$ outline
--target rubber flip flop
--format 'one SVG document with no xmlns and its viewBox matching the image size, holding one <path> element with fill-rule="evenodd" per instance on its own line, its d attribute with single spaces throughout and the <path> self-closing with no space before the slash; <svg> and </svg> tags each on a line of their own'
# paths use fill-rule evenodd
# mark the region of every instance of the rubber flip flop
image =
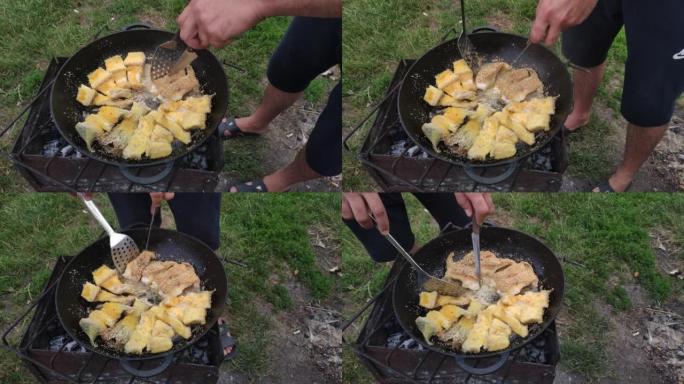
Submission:
<svg viewBox="0 0 684 384">
<path fill-rule="evenodd" d="M 260 134 L 251 132 L 247 132 L 243 131 L 238 127 L 236 123 L 236 118 L 223 118 L 218 127 L 219 133 L 222 138 L 228 139 L 247 136 L 260 136 Z M 230 132 L 230 135 L 226 135 L 226 132 Z"/>
<path fill-rule="evenodd" d="M 234 187 L 238 190 L 235 192 L 268 192 L 268 189 L 262 180 L 257 180 L 259 181 L 248 182 L 232 186 L 229 190 Z"/>
<path fill-rule="evenodd" d="M 568 137 L 569 136 L 574 134 L 578 132 L 580 128 L 584 127 L 585 125 L 580 126 L 578 127 L 574 130 L 570 130 L 564 125 L 563 124 L 562 128 L 564 136 Z"/>
<path fill-rule="evenodd" d="M 597 185 L 596 187 L 592 189 L 592 192 L 599 193 L 614 193 L 616 192 L 610 185 L 608 180 L 606 180 Z M 598 192 L 594 190 L 598 188 Z"/>
<path fill-rule="evenodd" d="M 219 332 L 222 351 L 224 351 L 224 355 L 223 362 L 233 360 L 237 352 L 237 348 L 236 344 L 235 339 L 231 336 L 229 328 L 227 324 L 224 319 L 219 319 Z M 231 348 L 231 351 L 229 353 L 225 353 L 226 348 Z"/>
</svg>

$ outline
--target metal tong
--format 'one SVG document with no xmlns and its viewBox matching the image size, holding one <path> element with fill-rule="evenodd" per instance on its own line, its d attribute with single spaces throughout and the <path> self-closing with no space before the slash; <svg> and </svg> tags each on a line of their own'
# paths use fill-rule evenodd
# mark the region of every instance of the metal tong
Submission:
<svg viewBox="0 0 684 384">
<path fill-rule="evenodd" d="M 480 251 L 480 226 L 477 222 L 476 216 L 477 215 L 473 214 L 472 221 L 472 232 L 471 236 L 473 248 L 473 256 L 475 263 L 475 273 L 478 280 L 478 283 L 481 287 L 481 274 Z"/>
<path fill-rule="evenodd" d="M 388 233 L 385 237 L 389 243 L 393 245 L 394 247 L 417 272 L 417 285 L 428 291 L 436 291 L 442 294 L 453 296 L 459 296 L 466 292 L 466 289 L 459 283 L 439 278 L 430 274 L 422 268 L 391 234 Z M 368 214 L 373 222 L 377 224 L 376 220 L 372 214 Z"/>
</svg>

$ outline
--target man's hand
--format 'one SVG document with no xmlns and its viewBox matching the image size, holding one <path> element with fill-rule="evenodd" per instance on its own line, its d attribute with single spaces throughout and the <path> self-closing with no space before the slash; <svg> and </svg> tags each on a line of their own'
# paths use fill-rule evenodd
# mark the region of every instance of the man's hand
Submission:
<svg viewBox="0 0 684 384">
<path fill-rule="evenodd" d="M 175 197 L 175 193 L 170 193 L 152 192 L 154 193 L 150 193 L 151 203 L 151 205 L 150 212 L 154 215 L 156 211 L 161 205 L 162 201 L 166 201 L 171 200 Z"/>
<path fill-rule="evenodd" d="M 468 217 L 472 217 L 474 211 L 477 222 L 481 225 L 486 217 L 494 212 L 495 208 L 493 202 L 489 193 L 455 193 L 455 196 L 458 203 L 464 210 Z"/>
<path fill-rule="evenodd" d="M 373 228 L 374 224 L 369 215 L 372 212 L 377 222 L 377 228 L 381 234 L 386 235 L 389 233 L 389 220 L 383 203 L 378 193 L 344 193 L 343 195 L 341 211 L 343 219 L 353 219 L 357 221 L 361 227 L 368 229 Z"/>
<path fill-rule="evenodd" d="M 562 31 L 568 28 L 579 24 L 586 19 L 595 7 L 598 0 L 540 0 L 537 7 L 535 19 L 533 23 L 529 39 L 533 43 L 538 43 L 542 42 L 547 45 L 553 45 Z"/>
<path fill-rule="evenodd" d="M 192 0 L 177 19 L 180 30 L 180 37 L 187 45 L 194 49 L 205 49 L 209 47 L 221 48 L 254 26 L 265 17 L 262 10 L 262 1 L 226 0 Z"/>
</svg>

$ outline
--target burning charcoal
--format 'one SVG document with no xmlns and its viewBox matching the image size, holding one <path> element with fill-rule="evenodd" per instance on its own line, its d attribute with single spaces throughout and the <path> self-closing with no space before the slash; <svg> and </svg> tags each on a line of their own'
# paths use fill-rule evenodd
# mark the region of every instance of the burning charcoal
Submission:
<svg viewBox="0 0 684 384">
<path fill-rule="evenodd" d="M 60 151 L 62 157 L 66 157 L 71 154 L 74 150 L 74 148 L 70 145 L 66 145 L 68 146 L 63 147 Z"/>
<path fill-rule="evenodd" d="M 409 157 L 413 157 L 414 155 L 420 151 L 419 147 L 417 146 L 413 146 L 408 150 L 407 154 Z"/>
<path fill-rule="evenodd" d="M 43 154 L 46 156 L 51 157 L 56 156 L 58 152 L 59 152 L 61 147 L 61 143 L 57 140 L 51 140 L 46 143 L 43 147 Z"/>
<path fill-rule="evenodd" d="M 60 335 L 53 338 L 49 341 L 49 350 L 52 351 L 58 351 L 62 348 L 69 338 L 64 335 Z"/>
<path fill-rule="evenodd" d="M 387 347 L 392 348 L 394 348 L 398 346 L 402 341 L 404 337 L 403 333 L 402 332 L 398 332 L 390 335 L 387 340 Z"/>
<path fill-rule="evenodd" d="M 427 153 L 426 152 L 422 152 L 420 156 L 420 158 L 425 159 L 427 159 L 429 157 Z"/>
</svg>

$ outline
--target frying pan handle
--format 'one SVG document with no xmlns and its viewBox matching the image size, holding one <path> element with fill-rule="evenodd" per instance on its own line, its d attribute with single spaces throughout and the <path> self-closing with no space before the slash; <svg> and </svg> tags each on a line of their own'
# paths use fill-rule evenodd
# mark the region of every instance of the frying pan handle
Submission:
<svg viewBox="0 0 684 384">
<path fill-rule="evenodd" d="M 150 29 L 154 28 L 150 25 L 146 23 L 138 22 L 140 23 L 135 23 L 127 25 L 122 28 L 122 30 L 126 31 L 138 29 Z"/>
<path fill-rule="evenodd" d="M 473 29 L 470 33 L 473 34 L 483 32 L 499 32 L 499 30 L 493 27 L 489 26 L 484 26 Z"/>
<path fill-rule="evenodd" d="M 480 184 L 484 184 L 489 185 L 498 183 L 503 181 L 510 177 L 517 170 L 518 166 L 518 162 L 514 161 L 509 164 L 506 170 L 502 173 L 496 176 L 492 177 L 484 177 L 476 174 L 474 167 L 468 166 L 464 166 L 465 173 L 474 181 Z"/>
<path fill-rule="evenodd" d="M 174 165 L 174 161 L 170 161 L 165 164 L 165 168 L 157 174 L 155 175 L 145 177 L 141 176 L 134 175 L 129 169 L 133 167 L 119 166 L 119 169 L 121 172 L 127 179 L 136 184 L 146 185 L 155 183 L 165 178 L 169 175 L 172 170 Z"/>
<path fill-rule="evenodd" d="M 467 358 L 459 357 L 455 358 L 457 364 L 461 369 L 470 374 L 475 375 L 485 375 L 490 374 L 500 369 L 507 361 L 510 355 L 510 351 L 506 351 L 500 355 L 499 360 L 493 364 L 486 367 L 474 367 L 466 363 Z"/>
<path fill-rule="evenodd" d="M 173 354 L 169 354 L 163 358 L 162 363 L 158 366 L 154 368 L 147 370 L 141 370 L 134 367 L 130 360 L 120 360 L 120 366 L 128 373 L 136 377 L 147 378 L 155 376 L 165 371 L 169 367 L 173 360 L 174 356 Z"/>
</svg>

